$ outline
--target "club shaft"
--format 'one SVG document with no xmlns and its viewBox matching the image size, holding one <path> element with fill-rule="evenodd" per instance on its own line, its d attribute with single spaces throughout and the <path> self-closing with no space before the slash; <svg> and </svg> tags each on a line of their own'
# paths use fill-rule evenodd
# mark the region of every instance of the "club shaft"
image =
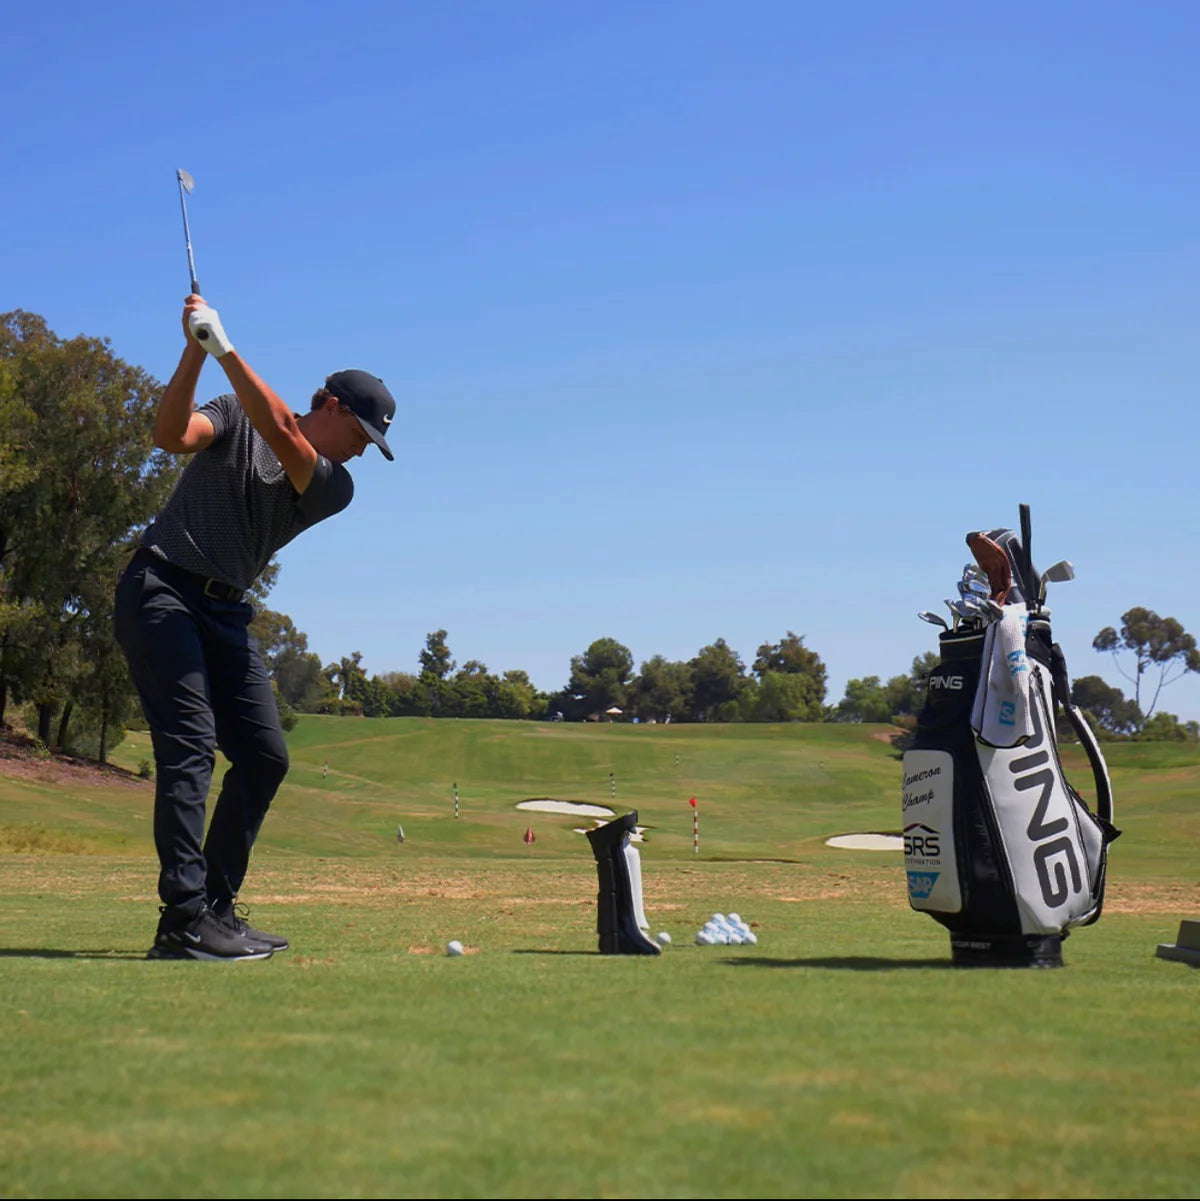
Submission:
<svg viewBox="0 0 1200 1201">
<path fill-rule="evenodd" d="M 185 194 L 182 180 L 178 180 L 186 247 L 189 269 L 191 290 L 193 294 L 200 295 L 200 289 L 196 275 L 192 246 L 190 238 L 190 231 L 186 206 Z"/>
</svg>

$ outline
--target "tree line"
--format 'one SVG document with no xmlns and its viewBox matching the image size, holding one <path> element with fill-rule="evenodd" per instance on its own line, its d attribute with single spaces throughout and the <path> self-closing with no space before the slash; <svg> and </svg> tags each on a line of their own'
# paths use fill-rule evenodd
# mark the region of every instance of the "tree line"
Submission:
<svg viewBox="0 0 1200 1201">
<path fill-rule="evenodd" d="M 255 621 L 260 643 L 283 703 L 298 711 L 360 713 L 366 716 L 424 716 L 599 720 L 612 716 L 649 722 L 823 720 L 827 668 L 791 630 L 778 644 L 763 643 L 749 671 L 739 655 L 720 637 L 687 661 L 671 661 L 658 654 L 643 663 L 636 674 L 631 651 L 612 637 L 599 638 L 571 660 L 569 678 L 561 689 L 550 693 L 539 691 L 521 669 L 495 675 L 476 659 L 459 666 L 451 655 L 445 629 L 428 634 L 416 673 L 394 672 L 367 678 L 358 652 L 325 667 L 307 648 L 307 640 L 284 615 L 265 612 Z"/>
<path fill-rule="evenodd" d="M 118 358 L 106 338 L 58 338 L 36 314 L 18 310 L 0 316 L 0 728 L 13 705 L 42 745 L 89 753 L 103 761 L 129 723 L 139 723 L 139 705 L 111 627 L 114 585 L 141 532 L 164 503 L 184 463 L 153 448 L 151 433 L 161 385 L 145 371 Z M 563 687 L 548 693 L 536 688 L 522 669 L 493 674 L 480 660 L 454 661 L 444 628 L 428 634 L 414 670 L 368 675 L 358 651 L 324 664 L 290 617 L 264 605 L 279 568 L 273 562 L 253 589 L 259 605 L 252 626 L 275 686 L 286 727 L 301 713 L 524 719 L 601 720 L 609 716 L 646 722 L 828 721 L 913 723 L 921 706 L 923 679 L 938 660 L 935 651 L 915 657 L 907 674 L 849 680 L 840 702 L 827 704 L 827 670 L 818 653 L 790 629 L 776 642 L 763 642 L 749 664 L 721 637 L 682 661 L 654 655 L 635 668 L 632 652 L 613 637 L 599 637 L 571 660 Z M 1095 675 L 1076 680 L 1072 695 L 1102 733 L 1112 737 L 1199 738 L 1200 726 L 1155 709 L 1163 687 L 1200 666 L 1195 640 L 1175 619 L 1138 607 L 1123 615 L 1121 629 L 1105 628 L 1093 640 L 1096 651 L 1111 654 L 1135 688 L 1130 698 Z"/>
</svg>

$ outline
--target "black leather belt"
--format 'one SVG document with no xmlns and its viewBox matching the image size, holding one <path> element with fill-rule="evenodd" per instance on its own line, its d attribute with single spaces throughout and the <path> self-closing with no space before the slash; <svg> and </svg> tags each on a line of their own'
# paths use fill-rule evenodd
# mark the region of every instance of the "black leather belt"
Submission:
<svg viewBox="0 0 1200 1201">
<path fill-rule="evenodd" d="M 180 586 L 198 590 L 207 598 L 232 603 L 239 603 L 244 599 L 245 591 L 218 579 L 200 575 L 187 570 L 163 558 L 147 548 L 143 547 L 137 552 L 140 557 L 168 580 L 175 582 Z"/>
</svg>

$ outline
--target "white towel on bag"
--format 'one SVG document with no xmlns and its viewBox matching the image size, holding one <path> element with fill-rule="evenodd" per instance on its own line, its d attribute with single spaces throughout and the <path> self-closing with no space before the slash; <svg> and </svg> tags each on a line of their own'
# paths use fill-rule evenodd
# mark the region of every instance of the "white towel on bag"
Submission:
<svg viewBox="0 0 1200 1201">
<path fill-rule="evenodd" d="M 1030 668 L 1025 649 L 1025 638 L 1028 618 L 1026 604 L 1006 605 L 1002 616 L 988 625 L 985 635 L 980 676 L 972 710 L 971 726 L 979 740 L 994 747 L 1011 748 L 1027 741 L 1034 731 L 1030 709 Z"/>
</svg>

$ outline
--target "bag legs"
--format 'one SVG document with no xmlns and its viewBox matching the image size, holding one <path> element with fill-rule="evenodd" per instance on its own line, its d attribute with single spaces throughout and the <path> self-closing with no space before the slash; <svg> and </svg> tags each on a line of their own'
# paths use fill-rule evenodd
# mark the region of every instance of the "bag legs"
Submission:
<svg viewBox="0 0 1200 1201">
<path fill-rule="evenodd" d="M 654 955 L 661 954 L 661 948 L 644 934 L 640 927 L 645 921 L 642 899 L 640 859 L 637 848 L 631 845 L 629 836 L 637 822 L 637 812 L 633 811 L 587 833 L 587 837 L 596 860 L 599 885 L 597 923 L 600 953 Z"/>
</svg>

